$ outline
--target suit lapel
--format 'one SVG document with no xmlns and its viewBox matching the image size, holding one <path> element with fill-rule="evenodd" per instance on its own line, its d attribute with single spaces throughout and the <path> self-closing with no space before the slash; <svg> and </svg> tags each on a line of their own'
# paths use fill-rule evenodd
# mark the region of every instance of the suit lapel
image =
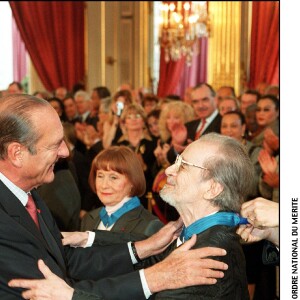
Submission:
<svg viewBox="0 0 300 300">
<path fill-rule="evenodd" d="M 139 216 L 141 212 L 142 208 L 141 206 L 138 207 L 128 212 L 122 216 L 116 222 L 112 229 L 112 231 L 117 232 L 131 232 L 136 225 L 136 224 L 139 220 Z"/>
<path fill-rule="evenodd" d="M 48 246 L 48 249 L 52 249 L 49 251 L 56 257 L 58 262 L 64 267 L 63 248 L 61 240 L 62 237 L 59 230 L 54 222 L 53 218 L 48 208 L 43 200 L 39 196 L 36 190 L 31 191 L 34 200 L 35 198 L 36 205 L 40 212 L 38 215 L 42 234 Z"/>
<path fill-rule="evenodd" d="M 51 252 L 56 259 L 57 263 L 59 264 L 62 269 L 64 269 L 65 262 L 64 261 L 61 250 L 58 245 L 57 242 L 48 228 L 41 214 L 39 214 L 38 219 L 39 217 L 39 222 L 41 231 L 44 237 L 44 239 L 48 245 L 48 249 L 51 249 Z"/>
<path fill-rule="evenodd" d="M 0 198 L 1 205 L 8 215 L 17 222 L 24 228 L 35 238 L 43 242 L 43 238 L 40 232 L 31 218 L 26 209 L 22 204 L 8 188 L 4 185 L 2 181 L 0 181 L 1 199 Z"/>
<path fill-rule="evenodd" d="M 20 230 L 24 230 L 24 235 L 35 243 L 39 243 L 41 247 L 46 248 L 50 255 L 60 264 L 62 255 L 60 251 L 59 252 L 48 245 L 46 241 L 46 237 L 40 232 L 34 222 L 31 218 L 26 209 L 13 193 L 0 181 L 0 206 L 16 223 L 20 225 Z M 48 210 L 40 201 L 36 201 L 37 210 L 38 208 L 42 212 L 38 214 L 39 222 L 42 215 L 43 210 Z M 35 201 L 36 199 L 36 193 L 32 191 L 32 195 Z"/>
</svg>

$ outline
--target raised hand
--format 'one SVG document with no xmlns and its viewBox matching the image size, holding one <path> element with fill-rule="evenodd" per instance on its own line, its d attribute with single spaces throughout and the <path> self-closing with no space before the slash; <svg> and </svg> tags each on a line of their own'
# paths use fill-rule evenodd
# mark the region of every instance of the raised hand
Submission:
<svg viewBox="0 0 300 300">
<path fill-rule="evenodd" d="M 241 209 L 241 215 L 246 218 L 247 218 L 249 223 L 256 227 L 275 227 L 279 226 L 279 204 L 275 202 L 259 197 L 253 200 L 243 203 Z"/>
<path fill-rule="evenodd" d="M 181 153 L 185 148 L 184 144 L 187 138 L 187 130 L 184 124 L 174 124 L 171 130 L 172 144 L 175 149 L 178 153 Z"/>
<path fill-rule="evenodd" d="M 264 134 L 264 141 L 272 151 L 274 151 L 278 150 L 279 146 L 279 138 L 274 132 L 271 128 L 270 129 L 269 127 L 265 129 Z"/>
<path fill-rule="evenodd" d="M 153 255 L 158 254 L 165 250 L 169 244 L 173 242 L 177 238 L 178 238 L 181 232 L 183 225 L 182 219 L 181 221 L 180 217 L 177 221 L 172 221 L 167 224 L 156 233 L 150 237 L 145 240 L 134 242 L 137 250 L 138 256 L 142 259 Z"/>
<path fill-rule="evenodd" d="M 270 155 L 265 149 L 263 149 L 259 152 L 258 159 L 258 160 L 262 169 L 264 174 L 276 173 L 277 171 L 278 164 L 275 158 Z"/>
</svg>

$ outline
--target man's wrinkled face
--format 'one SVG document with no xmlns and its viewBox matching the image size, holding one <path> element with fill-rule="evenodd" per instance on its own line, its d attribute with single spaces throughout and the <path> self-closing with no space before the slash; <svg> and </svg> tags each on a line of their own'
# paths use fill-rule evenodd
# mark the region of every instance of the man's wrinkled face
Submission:
<svg viewBox="0 0 300 300">
<path fill-rule="evenodd" d="M 183 160 L 179 166 L 176 162 L 166 169 L 167 182 L 160 192 L 160 195 L 164 201 L 177 208 L 182 207 L 203 199 L 205 191 L 207 190 L 207 186 L 208 180 L 205 179 L 205 174 L 210 170 L 206 170 L 204 165 L 206 160 L 213 155 L 217 151 L 214 145 L 204 142 L 197 141 L 191 144 L 185 149 L 181 155 Z"/>
<path fill-rule="evenodd" d="M 64 134 L 61 122 L 56 112 L 52 109 L 47 108 L 47 109 L 32 113 L 34 123 L 36 123 L 39 129 L 38 130 L 41 136 L 36 145 L 36 154 L 31 154 L 28 149 L 24 148 L 22 150 L 22 176 L 23 180 L 29 188 L 29 190 L 45 183 L 50 183 L 54 178 L 54 168 L 55 164 L 59 158 L 63 158 L 69 156 L 69 151 L 64 140 Z M 40 122 L 43 118 L 47 120 L 47 122 Z"/>
</svg>

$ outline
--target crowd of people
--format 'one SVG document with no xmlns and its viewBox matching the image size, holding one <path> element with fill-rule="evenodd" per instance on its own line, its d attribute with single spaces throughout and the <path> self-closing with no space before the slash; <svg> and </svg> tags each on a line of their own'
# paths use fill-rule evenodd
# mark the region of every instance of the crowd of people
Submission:
<svg viewBox="0 0 300 300">
<path fill-rule="evenodd" d="M 1 258 L 0 293 L 1 299 L 19 299 L 21 295 L 27 299 L 62 299 L 56 291 L 63 290 L 68 299 L 254 299 L 276 299 L 276 267 L 279 263 L 279 211 L 279 90 L 272 86 L 266 87 L 263 93 L 253 90 L 247 90 L 237 97 L 233 87 L 223 86 L 216 91 L 208 82 L 188 88 L 184 100 L 175 94 L 162 98 L 150 93 L 135 92 L 130 85 L 121 86 L 113 95 L 105 86 L 95 87 L 90 94 L 81 86 L 69 92 L 65 87 L 58 87 L 53 93 L 37 92 L 32 95 L 25 94 L 19 82 L 13 82 L 0 100 L 0 191 L 3 195 L 0 205 L 2 223 L 0 248 L 4 251 L 13 250 Z M 37 206 L 39 229 L 32 223 L 26 209 L 28 195 L 32 195 Z M 170 280 L 171 272 L 182 272 L 176 279 Z M 12 266 L 15 259 L 24 259 L 20 266 Z M 185 274 L 187 265 L 198 270 Z M 115 270 L 110 267 L 122 264 L 122 268 Z M 28 231 L 32 236 L 24 233 L 24 228 Z M 206 257 L 215 256 L 215 261 Z M 96 260 L 101 267 L 94 266 Z M 126 293 L 119 292 L 123 287 Z"/>
</svg>

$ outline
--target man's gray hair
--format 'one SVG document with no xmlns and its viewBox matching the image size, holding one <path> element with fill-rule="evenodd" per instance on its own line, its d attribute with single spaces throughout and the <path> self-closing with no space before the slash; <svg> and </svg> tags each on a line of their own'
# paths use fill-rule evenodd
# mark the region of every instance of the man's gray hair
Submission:
<svg viewBox="0 0 300 300">
<path fill-rule="evenodd" d="M 32 122 L 32 112 L 43 107 L 51 107 L 51 105 L 45 100 L 26 94 L 15 94 L 2 97 L 0 100 L 0 159 L 2 160 L 7 157 L 7 148 L 10 143 L 17 142 L 25 146 L 31 154 L 36 154 L 36 144 L 40 137 L 37 129 Z"/>
<path fill-rule="evenodd" d="M 88 92 L 81 90 L 80 90 L 76 92 L 74 96 L 74 100 L 75 99 L 79 97 L 81 97 L 86 101 L 90 101 L 90 96 Z"/>
<path fill-rule="evenodd" d="M 208 168 L 208 172 L 205 172 L 204 179 L 212 179 L 223 187 L 223 191 L 214 199 L 214 204 L 222 210 L 239 212 L 242 204 L 253 191 L 255 183 L 255 175 L 254 167 L 245 148 L 242 143 L 232 138 L 215 133 L 210 133 L 202 136 L 198 141 L 209 143 L 218 146 L 218 153 L 204 162 L 203 166 Z"/>
</svg>

